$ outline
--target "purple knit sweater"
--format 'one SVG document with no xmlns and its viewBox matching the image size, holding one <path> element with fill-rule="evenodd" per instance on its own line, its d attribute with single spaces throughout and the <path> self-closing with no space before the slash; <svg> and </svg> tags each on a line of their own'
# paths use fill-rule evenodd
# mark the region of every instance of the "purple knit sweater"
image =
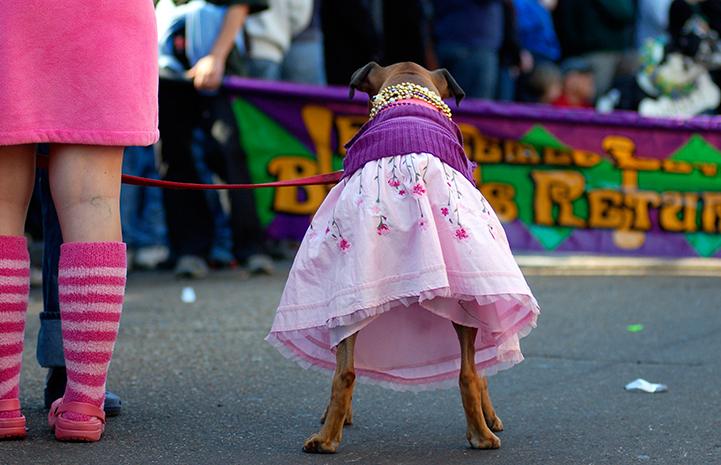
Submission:
<svg viewBox="0 0 721 465">
<path fill-rule="evenodd" d="M 464 151 L 462 136 L 458 126 L 437 110 L 409 102 L 400 103 L 383 110 L 372 120 L 363 125 L 353 138 L 346 144 L 347 154 L 344 160 L 344 177 L 349 177 L 368 162 L 388 157 L 413 153 L 430 153 L 459 172 L 475 185 L 473 174 L 475 166 L 467 157 Z"/>
</svg>

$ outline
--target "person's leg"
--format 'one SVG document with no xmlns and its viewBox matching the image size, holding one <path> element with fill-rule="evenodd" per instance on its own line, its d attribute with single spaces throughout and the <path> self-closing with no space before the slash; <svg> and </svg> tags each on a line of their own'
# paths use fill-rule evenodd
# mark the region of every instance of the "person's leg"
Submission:
<svg viewBox="0 0 721 465">
<path fill-rule="evenodd" d="M 43 310 L 39 315 L 40 320 L 36 356 L 39 365 L 48 369 L 44 391 L 44 400 L 45 408 L 49 408 L 54 401 L 63 396 L 67 382 L 67 375 L 62 341 L 61 320 L 58 293 L 58 270 L 60 258 L 60 251 L 63 240 L 59 222 L 50 191 L 48 171 L 44 169 L 39 169 L 37 187 L 39 194 L 42 211 L 44 244 L 42 270 L 43 274 Z M 104 406 L 104 410 L 108 416 L 115 416 L 121 414 L 122 400 L 114 393 L 107 391 Z"/>
<path fill-rule="evenodd" d="M 477 79 L 474 84 L 475 92 L 479 98 L 490 99 L 494 99 L 498 88 L 499 70 L 499 65 L 498 52 L 494 50 L 479 48 L 473 51 L 471 58 L 468 64 Z"/>
<path fill-rule="evenodd" d="M 98 440 L 102 431 L 101 419 L 88 415 L 88 409 L 99 413 L 104 401 L 108 368 L 117 336 L 125 289 L 126 271 L 126 247 L 122 240 L 119 203 L 120 193 L 120 181 L 123 151 L 121 147 L 60 145 L 51 147 L 49 172 L 52 195 L 56 207 L 64 241 L 61 247 L 58 278 L 63 343 L 67 374 L 67 385 L 60 406 L 51 412 L 51 423 L 58 439 L 70 439 L 67 431 L 77 431 L 79 423 L 94 428 L 98 436 L 84 436 L 83 440 Z"/>
<path fill-rule="evenodd" d="M 274 270 L 273 264 L 264 243 L 266 238 L 256 210 L 255 196 L 252 190 L 231 190 L 229 194 L 231 209 L 230 218 L 233 236 L 233 252 L 235 256 L 242 264 L 247 265 L 251 272 L 271 274 Z M 225 95 L 219 95 L 210 101 L 210 106 L 214 121 L 211 132 L 223 155 L 223 168 L 220 174 L 229 183 L 248 183 L 252 182 L 245 154 L 240 143 L 240 137 L 229 97 Z"/>
<path fill-rule="evenodd" d="M 452 44 L 439 44 L 437 52 L 441 65 L 448 69 L 465 92 L 468 97 L 491 99 L 495 97 L 498 75 L 498 59 L 497 52 L 485 49 L 481 49 Z"/>
<path fill-rule="evenodd" d="M 26 239 L 23 235 L 26 215 L 33 189 L 35 172 L 34 146 L 0 146 L 0 438 L 19 438 L 25 436 L 25 419 L 21 413 L 18 399 L 25 324 L 29 293 L 30 265 Z"/>
<path fill-rule="evenodd" d="M 51 197 L 47 170 L 41 168 L 38 172 L 38 188 L 40 196 L 43 220 L 43 235 L 44 239 L 43 262 L 43 310 L 40 314 L 40 325 L 36 355 L 39 365 L 46 368 L 64 368 L 65 364 L 62 345 L 60 314 L 58 299 L 57 271 L 62 241 L 62 235 L 53 202 Z M 63 390 L 65 384 L 63 378 L 62 383 Z M 48 386 L 52 391 L 55 386 Z"/>
<path fill-rule="evenodd" d="M 247 65 L 247 70 L 249 77 L 266 80 L 281 80 L 281 64 L 267 59 L 249 59 Z"/>
<path fill-rule="evenodd" d="M 159 96 L 161 147 L 161 156 L 167 167 L 164 179 L 172 181 L 199 182 L 192 151 L 193 130 L 200 118 L 201 111 L 197 93 L 190 85 L 161 79 Z M 169 245 L 174 258 L 188 256 L 205 257 L 210 249 L 214 229 L 212 216 L 209 211 L 204 193 L 200 191 L 178 190 L 163 190 L 163 197 Z"/>
<path fill-rule="evenodd" d="M 325 65 L 323 53 L 323 40 L 322 33 L 318 31 L 318 37 L 310 39 L 298 40 L 294 40 L 284 58 L 282 65 L 282 79 L 289 81 L 317 85 L 325 85 L 326 81 L 325 70 Z"/>
<path fill-rule="evenodd" d="M 153 269 L 168 259 L 167 234 L 165 223 L 165 215 L 162 202 L 162 190 L 157 188 L 136 186 L 138 188 L 135 207 L 136 215 L 134 219 L 135 244 L 134 265 L 144 269 Z M 124 158 L 124 173 L 137 175 L 152 179 L 160 179 L 156 161 L 153 145 L 146 147 L 127 147 Z M 121 192 L 121 214 L 124 208 L 123 201 L 123 193 L 129 186 L 123 185 Z M 132 174 L 125 168 L 128 161 L 132 164 Z M 124 240 L 131 246 L 124 229 Z"/>
</svg>

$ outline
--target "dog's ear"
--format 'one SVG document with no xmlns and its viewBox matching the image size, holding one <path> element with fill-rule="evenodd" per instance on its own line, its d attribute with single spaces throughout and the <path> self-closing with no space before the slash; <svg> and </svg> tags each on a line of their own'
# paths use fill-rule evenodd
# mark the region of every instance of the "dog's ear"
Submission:
<svg viewBox="0 0 721 465">
<path fill-rule="evenodd" d="M 356 89 L 366 93 L 370 96 L 373 96 L 377 94 L 385 79 L 384 68 L 375 62 L 371 62 L 355 71 L 351 77 L 349 93 L 349 98 L 353 98 Z"/>
<path fill-rule="evenodd" d="M 442 98 L 454 97 L 457 105 L 459 105 L 461 101 L 465 96 L 465 92 L 455 80 L 447 69 L 442 68 L 431 72 L 431 74 L 434 84 L 439 91 Z"/>
</svg>

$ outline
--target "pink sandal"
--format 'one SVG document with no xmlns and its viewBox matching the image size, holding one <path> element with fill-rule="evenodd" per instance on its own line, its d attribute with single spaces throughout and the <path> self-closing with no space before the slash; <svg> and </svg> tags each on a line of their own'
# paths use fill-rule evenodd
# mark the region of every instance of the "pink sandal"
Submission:
<svg viewBox="0 0 721 465">
<path fill-rule="evenodd" d="M 23 439 L 27 436 L 26 423 L 26 419 L 23 415 L 13 418 L 0 418 L 0 439 Z M 0 401 L 0 412 L 6 412 L 20 410 L 20 403 L 18 399 L 4 399 Z"/>
<path fill-rule="evenodd" d="M 63 403 L 63 399 L 61 398 L 52 403 L 48 419 L 51 430 L 54 430 L 56 439 L 62 441 L 94 442 L 99 440 L 104 432 L 105 422 L 105 414 L 103 410 L 91 404 L 79 402 L 71 402 Z M 61 415 L 66 412 L 70 412 L 85 415 L 91 417 L 89 420 L 79 421 L 67 419 Z"/>
</svg>

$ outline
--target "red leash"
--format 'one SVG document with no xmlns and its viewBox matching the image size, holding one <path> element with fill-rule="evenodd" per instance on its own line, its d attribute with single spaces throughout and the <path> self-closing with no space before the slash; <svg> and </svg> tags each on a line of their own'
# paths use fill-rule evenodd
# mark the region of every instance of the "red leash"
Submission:
<svg viewBox="0 0 721 465">
<path fill-rule="evenodd" d="M 189 190 L 229 190 L 280 187 L 336 184 L 342 177 L 343 171 L 336 171 L 336 172 L 289 180 L 271 182 L 254 184 L 207 184 L 179 182 L 158 180 L 128 175 L 122 175 L 122 183 L 131 185 L 155 187 L 178 190 L 182 189 Z"/>
<path fill-rule="evenodd" d="M 190 183 L 159 180 L 122 174 L 122 183 L 130 185 L 153 187 L 178 190 L 232 190 L 279 187 L 287 187 L 313 185 L 325 185 L 337 183 L 343 177 L 343 171 L 337 171 L 335 172 L 288 180 L 254 184 L 212 184 Z M 37 158 L 37 166 L 40 168 L 47 168 L 48 164 L 48 160 L 46 156 L 42 156 Z"/>
</svg>

